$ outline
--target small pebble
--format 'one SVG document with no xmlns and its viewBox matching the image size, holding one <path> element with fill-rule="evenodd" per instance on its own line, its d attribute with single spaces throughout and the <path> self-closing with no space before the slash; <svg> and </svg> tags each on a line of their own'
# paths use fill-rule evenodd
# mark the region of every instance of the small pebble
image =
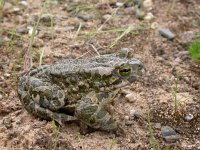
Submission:
<svg viewBox="0 0 200 150">
<path fill-rule="evenodd" d="M 62 15 L 61 20 L 65 20 L 69 19 L 68 16 L 63 16 Z"/>
<path fill-rule="evenodd" d="M 191 121 L 194 117 L 192 114 L 187 114 L 185 117 L 185 118 L 187 121 Z"/>
<path fill-rule="evenodd" d="M 2 46 L 6 44 L 4 43 L 10 42 L 10 39 L 6 36 L 1 35 L 0 38 L 0 45 L 2 45 Z M 0 67 L 2 67 L 1 65 Z"/>
<path fill-rule="evenodd" d="M 175 60 L 175 62 L 180 63 L 182 62 L 182 58 L 181 60 L 178 56 Z"/>
<path fill-rule="evenodd" d="M 9 65 L 10 59 L 8 57 L 4 56 L 2 56 L 2 58 L 0 62 L 0 67 L 4 67 L 3 66 L 7 67 Z"/>
<path fill-rule="evenodd" d="M 0 100 L 4 99 L 3 98 L 3 97 L 0 93 Z"/>
<path fill-rule="evenodd" d="M 22 118 L 17 118 L 16 120 L 16 124 L 21 124 L 22 122 Z"/>
<path fill-rule="evenodd" d="M 161 130 L 163 137 L 174 135 L 176 135 L 176 133 L 173 128 L 172 128 L 169 126 L 163 126 L 161 129 Z"/>
<path fill-rule="evenodd" d="M 121 2 L 116 2 L 116 6 L 121 7 L 125 4 Z"/>
<path fill-rule="evenodd" d="M 151 10 L 153 5 L 153 4 L 152 0 L 144 0 L 143 3 L 144 8 L 148 9 L 146 10 Z"/>
<path fill-rule="evenodd" d="M 84 21 L 88 21 L 94 18 L 92 15 L 84 13 L 80 13 L 80 15 L 79 13 L 77 17 L 83 20 Z"/>
<path fill-rule="evenodd" d="M 125 0 L 124 6 L 125 8 L 132 7 L 134 6 L 134 2 L 129 0 L 127 0 L 126 2 Z"/>
<path fill-rule="evenodd" d="M 17 64 L 15 66 L 16 71 L 21 71 L 19 70 L 23 67 L 21 65 Z"/>
<path fill-rule="evenodd" d="M 191 46 L 189 45 L 192 43 L 195 33 L 194 35 L 194 31 L 186 31 L 180 34 L 180 41 L 184 46 L 185 47 Z"/>
<path fill-rule="evenodd" d="M 175 34 L 172 33 L 169 29 L 165 28 L 160 28 L 159 31 L 160 34 L 164 37 L 170 40 L 173 40 L 175 38 Z"/>
<path fill-rule="evenodd" d="M 157 29 L 159 25 L 157 22 L 153 22 L 151 25 L 151 29 Z"/>
<path fill-rule="evenodd" d="M 128 116 L 124 116 L 125 121 L 126 120 L 129 120 L 131 118 Z"/>
<path fill-rule="evenodd" d="M 29 36 L 32 36 L 34 28 L 31 26 L 26 27 L 28 28 L 28 32 Z M 37 29 L 35 32 L 35 35 L 39 34 L 38 33 Z"/>
<path fill-rule="evenodd" d="M 0 82 L 4 81 L 4 77 L 2 76 L 0 76 Z"/>
<path fill-rule="evenodd" d="M 111 18 L 111 15 L 110 14 L 106 14 L 104 15 L 103 15 L 102 19 L 105 21 Z"/>
<path fill-rule="evenodd" d="M 54 16 L 52 14 L 46 13 L 48 14 L 43 14 L 40 19 L 40 22 L 45 25 L 47 26 L 51 26 L 52 24 L 52 20 L 54 24 Z M 37 17 L 36 18 L 37 20 Z"/>
<path fill-rule="evenodd" d="M 187 55 L 188 56 L 189 55 L 189 51 L 185 50 L 186 51 L 181 51 L 174 56 L 177 57 L 183 57 L 181 56 Z"/>
<path fill-rule="evenodd" d="M 136 112 L 132 115 L 136 118 L 134 119 L 142 119 L 143 117 L 139 112 Z"/>
<path fill-rule="evenodd" d="M 3 9 L 4 10 L 8 10 L 12 8 L 13 7 L 11 3 L 7 2 L 5 2 Z"/>
<path fill-rule="evenodd" d="M 188 83 L 190 83 L 190 78 L 186 76 L 182 78 Z"/>
<path fill-rule="evenodd" d="M 13 10 L 13 12 L 17 13 L 18 12 L 21 10 L 19 7 L 14 7 Z"/>
<path fill-rule="evenodd" d="M 186 51 L 180 51 L 177 55 L 176 53 L 175 57 L 179 57 L 180 59 L 184 61 L 185 60 L 189 58 L 190 56 L 189 55 L 189 51 L 185 50 Z"/>
<path fill-rule="evenodd" d="M 164 139 L 167 141 L 165 142 L 173 143 L 179 140 L 181 137 L 180 135 L 170 135 L 172 136 L 166 136 Z"/>
<path fill-rule="evenodd" d="M 148 13 L 147 14 L 144 18 L 146 20 L 152 20 L 154 17 L 154 15 L 150 12 Z"/>
<path fill-rule="evenodd" d="M 132 91 L 128 89 L 121 89 L 121 93 L 124 95 L 126 95 L 132 93 Z"/>
<path fill-rule="evenodd" d="M 157 129 L 161 129 L 161 123 L 155 123 L 155 128 Z"/>
<path fill-rule="evenodd" d="M 133 115 L 136 110 L 132 109 L 130 111 L 130 115 L 133 116 Z"/>
<path fill-rule="evenodd" d="M 25 7 L 29 6 L 28 5 L 27 1 L 20 1 L 19 4 Z"/>
<path fill-rule="evenodd" d="M 75 29 L 75 27 L 73 26 L 66 26 L 65 29 L 65 31 L 71 31 Z"/>
<path fill-rule="evenodd" d="M 11 118 L 7 118 L 9 117 L 3 119 L 3 123 L 7 129 L 11 128 L 12 126 L 12 122 Z"/>
<path fill-rule="evenodd" d="M 166 141 L 167 142 L 175 142 L 181 138 L 180 135 L 177 134 L 174 129 L 169 126 L 164 126 L 161 128 L 161 132 L 163 137 Z"/>
<path fill-rule="evenodd" d="M 22 34 L 27 34 L 28 33 L 28 29 L 25 27 L 20 27 L 16 29 L 16 32 Z"/>
<path fill-rule="evenodd" d="M 128 102 L 132 103 L 135 102 L 137 97 L 136 96 L 134 93 L 130 93 L 125 96 L 125 97 L 128 101 Z"/>
<path fill-rule="evenodd" d="M 135 16 L 139 19 L 143 19 L 145 15 L 144 11 L 141 10 L 137 8 L 135 11 Z"/>
<path fill-rule="evenodd" d="M 134 14 L 134 10 L 135 12 L 134 8 L 130 7 L 128 7 L 124 9 L 125 16 L 126 15 L 130 15 Z"/>
<path fill-rule="evenodd" d="M 6 73 L 5 72 L 4 77 L 5 77 L 9 78 L 11 75 L 12 74 Z"/>
<path fill-rule="evenodd" d="M 44 41 L 42 39 L 36 38 L 34 44 L 33 42 L 33 47 L 38 48 L 40 48 L 44 46 Z"/>
<path fill-rule="evenodd" d="M 134 4 L 139 8 L 142 6 L 143 0 L 134 0 Z"/>
<path fill-rule="evenodd" d="M 134 122 L 129 120 L 128 119 L 125 123 L 125 125 L 130 126 L 134 124 Z"/>
<path fill-rule="evenodd" d="M 189 55 L 189 51 L 182 51 L 181 50 L 180 55 Z"/>
<path fill-rule="evenodd" d="M 134 117 L 136 119 L 142 119 L 143 117 L 140 113 L 135 110 L 130 110 L 130 116 Z"/>
</svg>

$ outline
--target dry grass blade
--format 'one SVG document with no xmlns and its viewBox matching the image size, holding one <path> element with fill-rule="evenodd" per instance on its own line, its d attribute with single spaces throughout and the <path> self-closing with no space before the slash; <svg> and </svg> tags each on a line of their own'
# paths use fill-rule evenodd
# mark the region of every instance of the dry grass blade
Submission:
<svg viewBox="0 0 200 150">
<path fill-rule="evenodd" d="M 132 26 L 130 26 L 118 37 L 117 38 L 114 42 L 110 47 L 111 48 L 113 48 L 118 42 L 119 41 L 125 36 L 129 34 L 131 32 L 133 32 L 131 31 L 135 28 Z"/>
<path fill-rule="evenodd" d="M 93 44 L 88 45 L 93 48 L 92 49 L 96 52 L 99 57 L 100 55 L 100 54 L 97 49 Z"/>
<path fill-rule="evenodd" d="M 79 34 L 82 27 L 82 24 L 81 21 L 77 30 L 75 38 L 77 38 Z"/>
<path fill-rule="evenodd" d="M 49 1 L 45 1 L 40 14 L 37 20 L 37 21 L 34 26 L 33 29 L 29 43 L 29 46 L 27 51 L 25 55 L 24 68 L 23 73 L 25 73 L 30 70 L 30 69 L 32 66 L 32 57 L 31 52 L 33 44 L 35 39 L 36 33 L 39 23 L 41 19 L 42 14 L 43 14 L 45 9 L 46 9 L 48 2 Z"/>
<path fill-rule="evenodd" d="M 42 49 L 40 54 L 39 61 L 39 65 L 40 67 L 42 63 L 42 59 L 44 55 L 44 49 Z"/>
<path fill-rule="evenodd" d="M 94 37 L 100 32 L 108 21 L 115 15 L 116 15 L 117 11 L 122 7 L 124 6 L 124 4 L 129 0 L 126 0 L 122 5 L 116 8 L 110 16 L 110 17 L 107 18 L 104 22 L 96 31 L 89 39 L 86 43 L 89 44 Z"/>
<path fill-rule="evenodd" d="M 81 12 L 88 11 L 95 11 L 96 9 L 96 5 L 89 3 L 83 3 L 79 2 L 81 3 L 75 3 L 69 4 L 68 9 L 67 7 L 68 11 L 69 11 L 73 14 L 76 15 Z"/>
</svg>

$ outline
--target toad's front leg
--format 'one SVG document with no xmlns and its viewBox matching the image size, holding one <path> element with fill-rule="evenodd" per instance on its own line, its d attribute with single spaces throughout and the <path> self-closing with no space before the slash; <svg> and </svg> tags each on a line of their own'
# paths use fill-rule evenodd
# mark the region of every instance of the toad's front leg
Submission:
<svg viewBox="0 0 200 150">
<path fill-rule="evenodd" d="M 83 123 L 94 129 L 97 129 L 107 131 L 115 131 L 117 128 L 117 124 L 110 114 L 101 104 L 93 102 L 93 100 L 89 98 L 83 98 L 77 103 L 76 107 L 76 111 L 75 114 L 78 119 Z"/>
</svg>

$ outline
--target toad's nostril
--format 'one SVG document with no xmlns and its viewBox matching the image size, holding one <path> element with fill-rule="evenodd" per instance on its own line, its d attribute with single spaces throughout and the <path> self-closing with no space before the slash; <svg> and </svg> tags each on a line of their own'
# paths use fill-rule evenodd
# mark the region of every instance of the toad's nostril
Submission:
<svg viewBox="0 0 200 150">
<path fill-rule="evenodd" d="M 138 67 L 140 70 L 144 68 L 144 66 L 141 62 L 140 64 L 139 62 Z"/>
</svg>

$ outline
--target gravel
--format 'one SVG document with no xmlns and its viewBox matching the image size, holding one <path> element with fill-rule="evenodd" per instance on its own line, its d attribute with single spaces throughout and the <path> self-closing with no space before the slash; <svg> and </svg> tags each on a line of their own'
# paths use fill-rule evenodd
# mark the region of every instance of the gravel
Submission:
<svg viewBox="0 0 200 150">
<path fill-rule="evenodd" d="M 171 32 L 168 28 L 160 28 L 159 31 L 160 35 L 161 35 L 166 38 L 170 40 L 173 40 L 175 38 L 175 34 Z"/>
</svg>

